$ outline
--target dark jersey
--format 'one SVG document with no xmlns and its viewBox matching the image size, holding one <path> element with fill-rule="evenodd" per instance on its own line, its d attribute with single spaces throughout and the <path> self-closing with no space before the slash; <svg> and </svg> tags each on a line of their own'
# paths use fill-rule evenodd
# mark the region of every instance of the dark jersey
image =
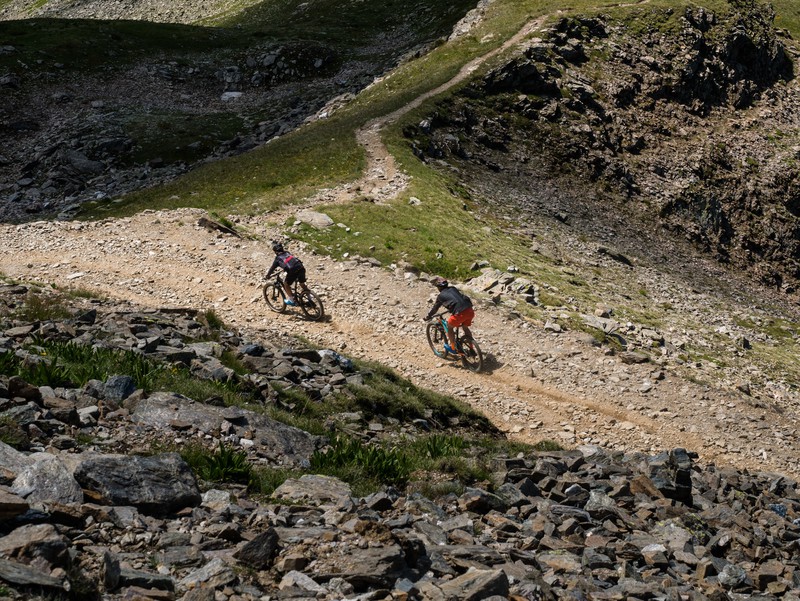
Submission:
<svg viewBox="0 0 800 601">
<path fill-rule="evenodd" d="M 276 255 L 272 265 L 267 273 L 267 277 L 270 277 L 273 272 L 277 269 L 280 268 L 287 272 L 288 272 L 298 269 L 303 266 L 303 265 L 300 259 L 287 252 L 283 252 Z"/>
<path fill-rule="evenodd" d="M 471 299 L 459 291 L 454 287 L 450 286 L 440 291 L 437 297 L 434 305 L 429 312 L 429 316 L 434 315 L 442 305 L 452 314 L 458 314 L 472 307 Z"/>
</svg>

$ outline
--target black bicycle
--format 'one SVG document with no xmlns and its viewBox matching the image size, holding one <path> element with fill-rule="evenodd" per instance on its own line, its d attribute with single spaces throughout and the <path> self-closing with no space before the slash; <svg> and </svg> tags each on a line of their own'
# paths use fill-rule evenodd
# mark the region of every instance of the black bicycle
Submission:
<svg viewBox="0 0 800 601">
<path fill-rule="evenodd" d="M 460 359 L 463 365 L 474 372 L 479 372 L 483 366 L 483 355 L 478 343 L 471 337 L 462 336 L 461 328 L 455 328 L 453 331 L 456 345 L 454 354 L 445 350 L 444 344 L 448 342 L 447 332 L 448 328 L 446 317 L 446 313 L 439 313 L 427 324 L 426 331 L 427 339 L 431 349 L 437 357 L 452 360 Z"/>
<path fill-rule="evenodd" d="M 310 321 L 320 321 L 324 316 L 324 309 L 323 304 L 319 297 L 304 283 L 295 280 L 291 286 L 292 293 L 296 304 Z M 286 305 L 286 295 L 281 274 L 276 274 L 272 281 L 267 281 L 263 286 L 263 296 L 270 309 L 279 313 L 285 312 L 290 305 Z"/>
</svg>

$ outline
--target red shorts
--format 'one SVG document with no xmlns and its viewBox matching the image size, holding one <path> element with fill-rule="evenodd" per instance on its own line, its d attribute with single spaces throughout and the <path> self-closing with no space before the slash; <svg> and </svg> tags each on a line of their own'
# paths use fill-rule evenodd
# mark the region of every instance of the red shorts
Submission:
<svg viewBox="0 0 800 601">
<path fill-rule="evenodd" d="M 447 323 L 450 328 L 454 328 L 462 326 L 466 326 L 469 327 L 472 323 L 474 316 L 474 312 L 473 308 L 469 308 L 459 313 L 451 315 L 447 318 Z"/>
</svg>

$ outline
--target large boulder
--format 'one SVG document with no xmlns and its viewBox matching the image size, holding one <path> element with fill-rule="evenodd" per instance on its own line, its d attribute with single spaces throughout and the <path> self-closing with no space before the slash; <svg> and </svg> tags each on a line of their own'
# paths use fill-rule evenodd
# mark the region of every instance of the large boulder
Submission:
<svg viewBox="0 0 800 601">
<path fill-rule="evenodd" d="M 183 508 L 197 506 L 201 500 L 201 495 L 192 471 L 183 459 L 175 452 L 150 457 L 117 455 L 95 456 L 84 460 L 77 466 L 74 476 L 84 489 L 98 501 L 113 505 L 132 505 L 144 513 L 160 515 L 169 513 Z"/>
</svg>

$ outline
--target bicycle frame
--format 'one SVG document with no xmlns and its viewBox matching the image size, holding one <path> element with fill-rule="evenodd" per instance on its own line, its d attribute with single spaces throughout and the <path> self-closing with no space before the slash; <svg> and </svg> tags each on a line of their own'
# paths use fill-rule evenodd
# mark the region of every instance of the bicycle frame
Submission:
<svg viewBox="0 0 800 601">
<path fill-rule="evenodd" d="M 426 335 L 431 349 L 437 357 L 460 359 L 464 366 L 474 372 L 480 371 L 483 366 L 483 355 L 479 345 L 470 335 L 462 338 L 462 331 L 460 327 L 449 328 L 447 312 L 442 312 L 432 317 L 426 329 Z M 454 341 L 455 354 L 440 348 L 442 344 L 447 343 L 451 330 Z"/>
<path fill-rule="evenodd" d="M 447 320 L 447 313 L 438 313 L 435 317 L 439 319 L 443 327 L 446 335 L 450 330 Z M 460 327 L 454 327 L 453 330 L 453 334 L 457 344 L 460 340 L 461 331 Z"/>
<path fill-rule="evenodd" d="M 290 287 L 291 293 L 300 309 L 306 317 L 314 321 L 320 321 L 324 316 L 324 308 L 321 300 L 305 283 L 295 280 Z M 265 282 L 262 289 L 265 300 L 272 310 L 279 313 L 283 313 L 287 307 L 284 300 L 288 297 L 285 288 L 285 279 L 277 272 L 272 279 Z"/>
</svg>

